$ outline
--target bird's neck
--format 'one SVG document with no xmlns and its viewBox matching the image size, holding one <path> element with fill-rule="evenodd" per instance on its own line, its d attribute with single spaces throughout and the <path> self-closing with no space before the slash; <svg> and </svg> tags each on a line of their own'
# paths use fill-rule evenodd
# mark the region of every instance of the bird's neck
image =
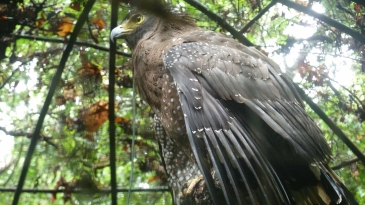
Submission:
<svg viewBox="0 0 365 205">
<path fill-rule="evenodd" d="M 183 34 L 192 30 L 200 29 L 193 23 L 189 24 L 176 23 L 160 21 L 151 32 L 146 33 L 136 46 L 133 52 L 132 59 L 134 67 L 134 76 L 137 88 L 143 100 L 147 101 L 152 106 L 159 110 L 161 100 L 163 75 L 169 74 L 169 71 L 164 68 L 163 59 L 164 54 L 171 48 L 184 42 Z"/>
</svg>

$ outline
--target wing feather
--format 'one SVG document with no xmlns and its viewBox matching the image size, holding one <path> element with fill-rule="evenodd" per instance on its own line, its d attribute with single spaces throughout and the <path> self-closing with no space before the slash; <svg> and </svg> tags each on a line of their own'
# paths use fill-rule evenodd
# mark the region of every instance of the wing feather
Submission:
<svg viewBox="0 0 365 205">
<path fill-rule="evenodd" d="M 237 200 L 239 204 L 242 204 L 242 201 L 240 197 L 239 190 L 238 186 L 239 187 L 235 181 L 236 177 L 232 176 L 233 174 L 229 168 L 226 161 L 225 162 L 224 157 L 220 147 L 217 143 L 214 135 L 213 130 L 208 128 L 209 129 L 205 129 L 205 132 L 207 137 L 204 137 L 206 145 L 208 145 L 208 151 L 210 151 L 210 157 L 213 163 L 214 167 L 217 171 L 215 172 L 218 177 L 223 192 L 227 202 L 230 204 L 232 199 L 233 199 L 231 192 L 230 192 L 228 187 L 231 183 L 234 191 L 235 196 L 234 196 Z M 215 155 L 218 155 L 220 162 L 217 162 L 216 159 Z M 210 147 L 214 147 L 216 151 L 215 153 L 212 151 Z M 224 178 L 225 174 L 223 173 L 227 173 L 228 180 Z M 224 169 L 222 166 L 223 163 Z M 232 183 L 228 182 L 231 181 Z"/>
<path fill-rule="evenodd" d="M 248 48 L 248 53 L 227 47 L 198 42 L 182 43 L 172 48 L 164 55 L 164 67 L 169 70 L 176 83 L 185 118 L 187 132 L 193 152 L 214 201 L 219 201 L 214 194 L 217 186 L 213 181 L 218 181 L 227 203 L 232 204 L 290 204 L 291 202 L 285 187 L 272 165 L 271 160 L 280 160 L 280 154 L 290 150 L 303 160 L 310 163 L 327 159 L 329 151 L 319 131 L 304 111 L 296 97 L 275 64 L 263 56 Z M 246 109 L 251 110 L 249 114 L 254 114 L 269 128 L 276 132 L 275 136 L 263 135 L 267 132 L 256 129 L 258 125 L 245 119 Z M 271 152 L 276 149 L 270 142 L 279 137 L 286 147 L 284 151 L 279 151 L 276 157 L 270 157 Z"/>
<path fill-rule="evenodd" d="M 249 201 L 250 204 L 256 204 L 256 201 L 254 196 L 252 192 L 252 190 L 254 190 L 250 184 L 249 179 L 247 179 L 248 176 L 239 164 L 236 157 L 231 150 L 231 148 L 227 142 L 226 140 L 226 136 L 223 135 L 223 131 L 221 130 L 216 130 L 218 131 L 214 131 L 217 138 L 226 150 L 227 157 L 229 160 L 231 164 L 228 168 L 232 173 L 231 169 L 235 167 L 238 171 L 243 182 L 247 192 L 250 200 Z M 224 161 L 225 165 L 227 163 L 226 160 Z M 233 181 L 235 180 L 237 179 L 233 179 Z M 214 142 L 217 143 L 218 145 L 218 142 Z M 267 199 L 267 197 L 264 198 Z M 266 203 L 269 204 L 271 203 Z"/>
<path fill-rule="evenodd" d="M 205 77 L 209 76 L 215 83 L 214 85 L 211 85 L 214 90 L 221 90 L 221 98 L 225 100 L 230 100 L 232 99 L 228 91 L 229 90 L 235 91 L 235 88 L 228 84 L 224 83 L 227 80 L 225 79 L 220 77 L 218 73 L 216 72 L 208 71 L 210 72 L 203 73 L 204 78 Z"/>
<path fill-rule="evenodd" d="M 218 191 L 216 187 L 213 179 L 211 175 L 208 162 L 205 158 L 206 154 L 204 147 L 202 144 L 201 140 L 199 139 L 195 136 L 193 136 L 193 132 L 192 134 L 190 126 L 187 122 L 186 127 L 186 129 L 189 130 L 187 133 L 192 149 L 192 151 L 195 157 L 195 159 L 201 172 L 203 176 L 208 189 L 211 194 L 211 197 L 214 204 L 219 204 L 220 201 L 217 196 L 211 193 L 217 193 Z M 188 107 L 184 106 L 182 106 L 183 111 L 187 113 L 188 111 L 189 113 Z M 186 99 L 185 96 L 181 96 L 180 100 L 183 102 L 185 101 L 186 103 Z"/>
<path fill-rule="evenodd" d="M 270 187 L 276 190 L 281 190 L 276 193 L 274 193 L 276 198 L 279 197 L 281 202 L 285 202 L 289 204 L 289 200 L 284 188 L 275 171 L 271 167 L 271 166 L 266 159 L 258 149 L 254 142 L 250 139 L 249 134 L 246 130 L 242 129 L 236 120 L 232 122 L 234 125 L 231 129 L 226 131 L 228 139 L 232 141 L 232 143 L 240 154 L 240 157 L 250 156 L 253 160 L 258 168 L 253 171 L 254 173 L 258 173 L 257 175 L 263 176 L 265 178 L 264 183 L 270 183 L 265 186 Z M 248 154 L 242 153 L 244 150 Z M 237 140 L 237 136 L 241 136 Z M 249 165 L 248 161 L 245 163 Z M 270 193 L 267 190 L 266 193 Z"/>
</svg>

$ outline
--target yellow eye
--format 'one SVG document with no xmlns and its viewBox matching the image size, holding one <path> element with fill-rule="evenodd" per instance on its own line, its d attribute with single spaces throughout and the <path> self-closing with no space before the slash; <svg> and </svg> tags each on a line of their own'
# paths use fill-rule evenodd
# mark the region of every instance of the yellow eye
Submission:
<svg viewBox="0 0 365 205">
<path fill-rule="evenodd" d="M 139 24 L 143 22 L 144 18 L 142 15 L 138 15 L 135 19 L 137 24 Z"/>
</svg>

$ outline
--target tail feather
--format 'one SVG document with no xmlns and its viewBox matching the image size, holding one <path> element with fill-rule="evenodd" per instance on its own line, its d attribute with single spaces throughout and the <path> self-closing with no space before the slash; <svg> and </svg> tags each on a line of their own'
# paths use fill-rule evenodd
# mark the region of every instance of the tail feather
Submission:
<svg viewBox="0 0 365 205">
<path fill-rule="evenodd" d="M 298 178 L 293 177 L 293 175 L 286 178 L 287 184 L 287 189 L 289 193 L 293 199 L 296 205 L 358 205 L 354 197 L 351 193 L 346 187 L 335 173 L 326 165 L 311 165 L 309 169 L 302 169 L 301 171 L 306 174 L 300 175 L 306 179 L 300 177 Z"/>
<path fill-rule="evenodd" d="M 329 197 L 331 202 L 330 204 L 349 205 L 358 205 L 353 195 L 346 187 L 336 174 L 326 165 L 327 166 L 321 166 L 320 170 L 321 172 L 320 184 L 328 197 Z"/>
<path fill-rule="evenodd" d="M 353 195 L 346 187 L 346 186 L 343 185 L 345 184 L 341 184 L 341 188 L 343 192 L 344 199 L 343 199 L 346 203 L 343 204 L 355 205 L 358 205 L 358 203 L 355 199 Z"/>
</svg>

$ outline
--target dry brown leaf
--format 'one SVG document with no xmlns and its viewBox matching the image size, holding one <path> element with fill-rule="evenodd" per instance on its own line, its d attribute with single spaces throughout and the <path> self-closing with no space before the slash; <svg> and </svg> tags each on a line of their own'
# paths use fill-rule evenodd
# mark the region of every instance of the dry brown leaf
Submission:
<svg viewBox="0 0 365 205">
<path fill-rule="evenodd" d="M 64 37 L 69 34 L 70 34 L 73 26 L 73 21 L 65 17 L 64 17 L 62 21 L 59 25 L 58 27 L 58 31 L 57 34 L 62 37 Z"/>
<path fill-rule="evenodd" d="M 85 126 L 85 130 L 88 132 L 93 132 L 97 131 L 102 124 L 108 120 L 108 109 L 109 111 L 108 103 L 110 103 L 106 100 L 100 100 L 92 105 L 91 107 L 82 113 L 81 118 Z M 116 109 L 117 105 L 115 105 L 114 109 Z"/>
<path fill-rule="evenodd" d="M 90 62 L 83 62 L 82 65 L 82 67 L 78 69 L 78 74 L 81 76 L 79 77 L 88 78 L 92 81 L 89 82 L 92 82 L 96 84 L 100 84 L 102 82 L 102 78 L 99 67 L 95 64 Z"/>
<path fill-rule="evenodd" d="M 148 183 L 152 183 L 152 182 L 161 180 L 159 176 L 155 175 L 151 177 L 150 177 L 147 182 Z"/>
<path fill-rule="evenodd" d="M 299 0 L 295 0 L 295 2 L 299 4 L 304 6 L 308 6 L 308 1 Z"/>
<path fill-rule="evenodd" d="M 84 136 L 85 138 L 93 142 L 95 141 L 95 140 L 94 136 L 92 132 L 86 132 Z"/>
<path fill-rule="evenodd" d="M 61 95 L 57 95 L 59 96 L 56 96 L 56 105 L 60 105 L 58 106 L 63 105 L 66 103 L 65 97 Z"/>
<path fill-rule="evenodd" d="M 78 69 L 78 73 L 80 76 L 91 75 L 100 75 L 100 70 L 97 65 L 94 64 L 90 62 L 83 62 L 82 65 L 82 67 Z"/>
<path fill-rule="evenodd" d="M 98 30 L 102 30 L 105 26 L 105 24 L 103 20 L 99 18 L 96 18 L 92 19 L 92 21 L 96 26 Z"/>
<path fill-rule="evenodd" d="M 47 21 L 46 17 L 44 12 L 42 10 L 41 17 L 42 18 L 37 19 L 36 22 L 36 28 L 38 28 L 42 27 L 43 23 Z"/>
<path fill-rule="evenodd" d="M 361 10 L 362 6 L 358 4 L 355 3 L 354 5 L 354 9 L 357 13 L 358 12 Z"/>
<path fill-rule="evenodd" d="M 85 125 L 86 129 L 86 131 L 90 132 L 94 132 L 98 130 L 101 125 L 107 120 L 108 120 L 108 101 L 104 100 L 102 100 L 95 103 L 86 111 L 82 117 L 83 117 L 83 124 Z"/>
<path fill-rule="evenodd" d="M 303 61 L 298 62 L 298 68 L 297 66 L 298 72 L 302 78 L 306 76 L 305 75 L 311 71 L 310 65 L 308 65 L 308 63 L 303 60 Z"/>
<path fill-rule="evenodd" d="M 76 2 L 72 3 L 71 3 L 69 7 L 74 10 L 78 11 L 82 10 L 81 9 L 80 3 Z"/>
</svg>

